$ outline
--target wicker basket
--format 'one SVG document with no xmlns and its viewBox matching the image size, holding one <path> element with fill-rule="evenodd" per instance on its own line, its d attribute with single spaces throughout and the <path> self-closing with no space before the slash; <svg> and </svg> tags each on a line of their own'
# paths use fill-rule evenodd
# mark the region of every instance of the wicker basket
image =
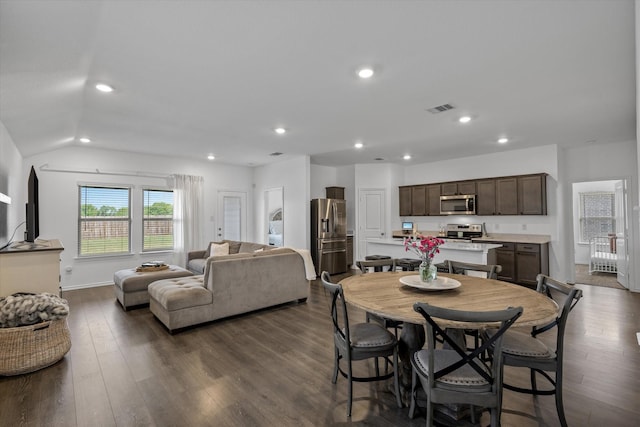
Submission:
<svg viewBox="0 0 640 427">
<path fill-rule="evenodd" d="M 12 328 L 0 328 L 0 375 L 17 375 L 35 371 L 51 365 L 60 360 L 69 350 L 71 346 L 71 340 L 66 318 L 32 325 Z"/>
</svg>

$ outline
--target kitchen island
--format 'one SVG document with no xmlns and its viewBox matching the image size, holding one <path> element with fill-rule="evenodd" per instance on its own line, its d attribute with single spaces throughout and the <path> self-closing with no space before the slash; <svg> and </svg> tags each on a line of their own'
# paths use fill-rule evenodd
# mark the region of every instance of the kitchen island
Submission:
<svg viewBox="0 0 640 427">
<path fill-rule="evenodd" d="M 434 262 L 439 263 L 448 260 L 480 264 L 496 264 L 496 256 L 495 249 L 500 248 L 502 244 L 480 243 L 454 242 L 448 242 L 440 246 L 440 253 L 435 254 Z M 403 239 L 391 239 L 371 238 L 366 240 L 366 256 L 373 255 L 385 255 L 394 258 L 418 258 L 414 252 L 409 251 L 405 251 Z"/>
</svg>

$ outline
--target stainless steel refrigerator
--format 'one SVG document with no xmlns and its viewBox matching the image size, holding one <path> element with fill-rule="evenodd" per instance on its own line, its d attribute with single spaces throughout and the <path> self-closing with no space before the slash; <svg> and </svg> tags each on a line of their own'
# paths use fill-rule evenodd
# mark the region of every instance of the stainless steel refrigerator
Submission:
<svg viewBox="0 0 640 427">
<path fill-rule="evenodd" d="M 347 271 L 347 247 L 346 224 L 346 211 L 345 200 L 337 199 L 312 199 L 311 204 L 311 252 L 313 261 L 318 275 L 323 271 L 327 271 L 331 274 L 343 273 Z"/>
</svg>

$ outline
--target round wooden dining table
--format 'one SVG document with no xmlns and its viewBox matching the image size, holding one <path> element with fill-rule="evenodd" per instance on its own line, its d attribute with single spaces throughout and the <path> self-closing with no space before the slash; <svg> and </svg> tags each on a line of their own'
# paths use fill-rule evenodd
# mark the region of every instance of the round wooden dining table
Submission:
<svg viewBox="0 0 640 427">
<path fill-rule="evenodd" d="M 416 272 L 379 272 L 351 276 L 339 281 L 343 288 L 345 299 L 349 304 L 382 317 L 422 326 L 426 322 L 420 313 L 414 311 L 413 306 L 417 301 L 440 307 L 468 311 L 485 311 L 502 310 L 508 307 L 523 307 L 523 313 L 513 326 L 534 326 L 546 324 L 554 320 L 558 312 L 558 305 L 550 298 L 532 289 L 502 281 L 471 276 L 439 273 L 440 276 L 452 279 L 461 284 L 454 289 L 431 291 L 408 286 L 400 282 L 402 276 L 416 275 Z M 478 328 L 491 325 L 468 324 L 450 321 L 437 320 L 441 327 L 452 328 Z"/>
<path fill-rule="evenodd" d="M 417 272 L 378 272 L 355 275 L 343 279 L 339 282 L 342 286 L 346 303 L 382 317 L 404 322 L 399 339 L 400 377 L 402 394 L 401 398 L 408 403 L 410 398 L 411 376 L 411 355 L 425 345 L 424 317 L 413 309 L 414 302 L 422 302 L 443 308 L 471 311 L 485 311 L 502 310 L 508 307 L 523 307 L 523 314 L 515 321 L 514 326 L 529 327 L 547 324 L 555 319 L 558 313 L 559 307 L 552 299 L 532 289 L 502 281 L 472 276 L 441 273 L 437 273 L 440 276 L 460 283 L 454 289 L 431 291 L 408 286 L 400 282 L 401 277 L 415 276 Z M 440 319 L 433 319 L 443 328 L 460 338 L 460 329 L 477 329 L 499 325 L 457 322 Z"/>
</svg>

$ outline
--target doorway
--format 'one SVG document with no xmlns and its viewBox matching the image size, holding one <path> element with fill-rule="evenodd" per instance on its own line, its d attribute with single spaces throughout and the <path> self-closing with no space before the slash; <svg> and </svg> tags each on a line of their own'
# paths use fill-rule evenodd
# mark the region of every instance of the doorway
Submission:
<svg viewBox="0 0 640 427">
<path fill-rule="evenodd" d="M 369 238 L 386 238 L 385 225 L 385 189 L 363 189 L 359 191 L 358 217 L 357 250 L 356 259 L 363 260 L 366 255 L 366 240 Z"/>
<path fill-rule="evenodd" d="M 572 188 L 575 283 L 624 289 L 628 289 L 628 253 L 627 249 L 629 244 L 627 191 L 628 185 L 626 178 L 615 180 L 591 181 L 573 183 Z"/>
<path fill-rule="evenodd" d="M 246 240 L 246 211 L 247 197 L 246 192 L 218 191 L 218 220 L 216 232 L 216 236 L 218 240 L 227 240 L 242 241 Z"/>
</svg>

